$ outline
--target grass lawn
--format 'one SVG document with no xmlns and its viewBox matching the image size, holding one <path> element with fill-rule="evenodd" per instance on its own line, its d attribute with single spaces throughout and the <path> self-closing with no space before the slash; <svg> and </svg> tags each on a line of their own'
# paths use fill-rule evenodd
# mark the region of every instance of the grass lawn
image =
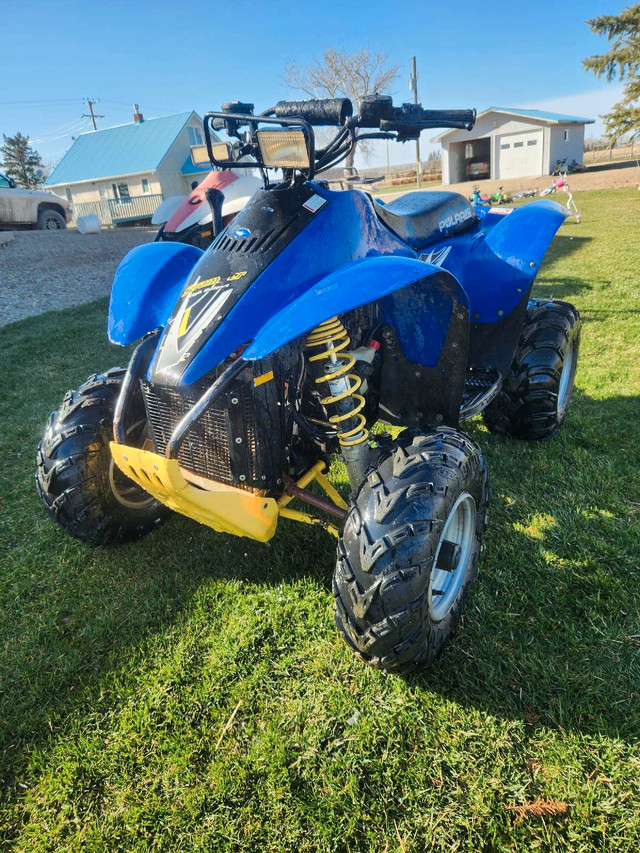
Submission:
<svg viewBox="0 0 640 853">
<path fill-rule="evenodd" d="M 0 848 L 18 851 L 376 851 L 638 851 L 640 847 L 640 527 L 639 523 L 640 309 L 640 193 L 627 189 L 579 193 L 583 224 L 564 224 L 541 270 L 535 293 L 574 301 L 583 314 L 583 341 L 573 408 L 560 436 L 536 446 L 489 435 L 478 418 L 465 426 L 486 451 L 492 478 L 491 520 L 478 584 L 456 639 L 427 673 L 403 679 L 372 670 L 356 660 L 333 629 L 330 583 L 335 544 L 325 532 L 283 520 L 276 538 L 267 546 L 214 533 L 178 516 L 144 540 L 112 550 L 92 550 L 66 536 L 44 516 L 34 486 L 35 447 L 49 412 L 90 373 L 127 360 L 105 340 L 105 301 L 12 324 L 0 330 L 2 416 L 0 573 L 0 725 L 3 797 L 0 815 Z M 513 807 L 550 800 L 551 814 Z"/>
</svg>

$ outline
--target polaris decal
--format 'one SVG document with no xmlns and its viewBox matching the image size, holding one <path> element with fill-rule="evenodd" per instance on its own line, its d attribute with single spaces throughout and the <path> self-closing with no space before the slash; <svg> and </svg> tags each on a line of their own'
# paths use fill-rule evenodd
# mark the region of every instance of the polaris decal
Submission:
<svg viewBox="0 0 640 853">
<path fill-rule="evenodd" d="M 246 238 L 251 235 L 251 231 L 247 228 L 238 228 L 233 232 L 232 236 L 238 239 Z"/>
<path fill-rule="evenodd" d="M 427 254 L 422 254 L 419 256 L 419 260 L 437 267 L 441 267 L 449 254 L 451 252 L 452 246 L 447 246 L 440 249 L 433 250 Z"/>
<path fill-rule="evenodd" d="M 441 232 L 461 223 L 475 216 L 475 214 L 472 209 L 467 208 L 457 213 L 449 216 L 448 216 L 442 220 L 440 220 L 438 224 L 440 232 Z"/>
</svg>

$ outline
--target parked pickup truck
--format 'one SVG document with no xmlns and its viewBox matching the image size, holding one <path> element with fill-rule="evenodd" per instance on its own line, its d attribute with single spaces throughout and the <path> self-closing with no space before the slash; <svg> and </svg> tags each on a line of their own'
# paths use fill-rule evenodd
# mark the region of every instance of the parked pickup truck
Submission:
<svg viewBox="0 0 640 853">
<path fill-rule="evenodd" d="M 72 216 L 69 203 L 65 200 L 49 193 L 35 190 L 27 190 L 17 187 L 14 180 L 0 173 L 0 228 L 15 227 L 28 227 L 46 230 L 64 229 Z"/>
</svg>

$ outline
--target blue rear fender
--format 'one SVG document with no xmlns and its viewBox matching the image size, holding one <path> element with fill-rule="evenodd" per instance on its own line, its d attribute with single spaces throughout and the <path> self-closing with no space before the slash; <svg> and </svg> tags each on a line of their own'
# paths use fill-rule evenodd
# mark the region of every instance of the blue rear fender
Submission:
<svg viewBox="0 0 640 853">
<path fill-rule="evenodd" d="M 137 340 L 154 329 L 165 325 L 183 288 L 186 281 L 203 252 L 198 248 L 180 243 L 156 242 L 139 246 L 131 250 L 124 258 L 117 269 L 112 287 L 108 318 L 108 336 L 112 343 L 125 346 Z"/>
<path fill-rule="evenodd" d="M 521 334 L 528 302 L 536 274 L 553 238 L 566 216 L 566 209 L 553 202 L 543 200 L 529 203 L 520 208 L 503 208 L 488 210 L 476 229 L 458 236 L 441 240 L 423 258 L 439 264 L 453 274 L 462 284 L 468 296 L 471 320 L 469 348 L 469 364 L 472 368 L 494 370 L 503 375 L 508 370 Z"/>
<path fill-rule="evenodd" d="M 445 238 L 429 248 L 422 256 L 424 260 L 431 260 L 451 272 L 462 284 L 468 296 L 472 319 L 479 323 L 493 323 L 507 316 L 528 296 L 541 262 L 553 238 L 566 216 L 566 209 L 553 202 L 542 200 L 526 204 L 520 208 L 501 208 L 505 214 L 488 210 L 476 229 L 458 236 Z"/>
</svg>

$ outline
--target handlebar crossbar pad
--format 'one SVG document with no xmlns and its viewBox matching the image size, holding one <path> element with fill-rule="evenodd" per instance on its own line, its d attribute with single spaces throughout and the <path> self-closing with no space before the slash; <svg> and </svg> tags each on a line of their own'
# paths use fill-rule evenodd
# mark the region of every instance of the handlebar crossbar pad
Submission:
<svg viewBox="0 0 640 853">
<path fill-rule="evenodd" d="M 287 101 L 281 101 L 276 104 L 275 111 L 276 118 L 301 118 L 314 126 L 342 126 L 347 118 L 352 117 L 353 109 L 351 101 L 346 98 L 336 98 L 334 99 L 322 99 Z"/>
<path fill-rule="evenodd" d="M 365 128 L 379 128 L 381 120 L 386 120 L 390 118 L 393 112 L 393 105 L 391 96 L 376 96 L 366 96 L 361 99 L 359 105 L 359 115 L 358 126 Z"/>
</svg>

